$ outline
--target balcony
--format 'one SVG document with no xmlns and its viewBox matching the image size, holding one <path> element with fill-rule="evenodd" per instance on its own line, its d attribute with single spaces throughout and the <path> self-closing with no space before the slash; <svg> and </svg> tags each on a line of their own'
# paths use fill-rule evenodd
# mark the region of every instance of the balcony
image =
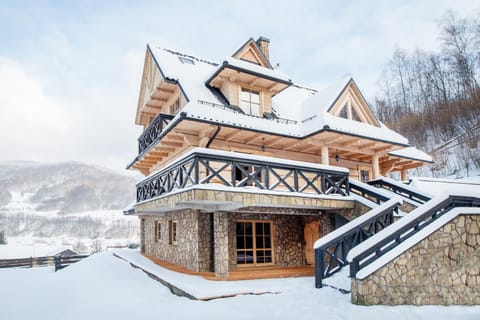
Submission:
<svg viewBox="0 0 480 320">
<path fill-rule="evenodd" d="M 196 185 L 215 184 L 220 188 L 227 187 L 250 189 L 254 188 L 276 192 L 287 192 L 320 195 L 329 195 L 336 194 L 344 196 L 349 194 L 348 170 L 343 168 L 322 165 L 311 163 L 223 151 L 200 148 L 195 148 L 175 162 L 158 172 L 153 174 L 137 184 L 137 203 L 164 195 Z"/>
<path fill-rule="evenodd" d="M 144 131 L 138 139 L 139 155 L 146 151 L 149 147 L 155 143 L 160 136 L 163 130 L 169 123 L 173 118 L 175 116 L 159 113 L 155 118 Z"/>
</svg>

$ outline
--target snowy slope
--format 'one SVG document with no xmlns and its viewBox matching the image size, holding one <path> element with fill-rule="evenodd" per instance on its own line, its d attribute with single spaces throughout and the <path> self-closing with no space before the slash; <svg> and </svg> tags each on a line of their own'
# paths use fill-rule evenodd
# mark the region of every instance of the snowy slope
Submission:
<svg viewBox="0 0 480 320">
<path fill-rule="evenodd" d="M 268 319 L 282 320 L 287 319 L 342 319 L 395 320 L 424 319 L 447 320 L 480 319 L 480 307 L 402 306 L 398 307 L 378 306 L 363 307 L 350 304 L 350 294 L 344 295 L 332 288 L 314 289 L 312 277 L 269 280 L 258 280 L 258 284 L 270 283 L 277 288 L 281 288 L 281 293 L 256 296 L 241 296 L 204 302 L 191 300 L 172 295 L 166 287 L 148 277 L 145 273 L 114 257 L 109 253 L 103 253 L 91 257 L 56 273 L 51 267 L 28 269 L 0 269 L 0 282 L 2 286 L 0 293 L 0 319 L 28 320 L 36 318 L 45 319 L 88 319 L 92 320 L 101 319 L 131 320 L 136 319 Z"/>
</svg>

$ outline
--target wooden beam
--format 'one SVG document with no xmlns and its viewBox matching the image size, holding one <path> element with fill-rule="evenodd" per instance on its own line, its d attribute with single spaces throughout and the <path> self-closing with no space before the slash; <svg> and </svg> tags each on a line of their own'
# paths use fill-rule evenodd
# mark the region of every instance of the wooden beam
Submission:
<svg viewBox="0 0 480 320">
<path fill-rule="evenodd" d="M 239 129 L 231 133 L 225 135 L 224 138 L 225 141 L 229 141 L 234 140 L 232 139 L 236 137 L 236 136 L 242 132 L 242 130 L 239 130 Z"/>
<path fill-rule="evenodd" d="M 254 134 L 254 135 L 250 137 L 245 140 L 244 141 L 245 144 L 250 144 L 255 141 L 259 139 L 260 138 L 262 137 L 259 134 L 255 133 Z"/>
<path fill-rule="evenodd" d="M 376 148 L 372 148 L 373 151 L 377 153 L 380 152 L 382 152 L 387 151 L 392 149 L 392 145 L 387 145 L 385 146 Z"/>
<path fill-rule="evenodd" d="M 351 146 L 357 143 L 362 140 L 357 138 L 353 138 L 353 139 L 348 140 L 342 143 L 341 144 L 342 148 L 343 147 Z"/>
<path fill-rule="evenodd" d="M 180 147 L 184 144 L 182 143 L 170 141 L 162 141 L 162 144 L 167 146 Z"/>
</svg>

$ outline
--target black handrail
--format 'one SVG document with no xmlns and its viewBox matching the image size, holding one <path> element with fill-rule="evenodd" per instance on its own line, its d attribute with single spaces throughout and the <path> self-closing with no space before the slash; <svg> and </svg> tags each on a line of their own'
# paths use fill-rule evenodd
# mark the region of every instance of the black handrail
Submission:
<svg viewBox="0 0 480 320">
<path fill-rule="evenodd" d="M 390 198 L 378 191 L 369 189 L 368 187 L 369 186 L 358 181 L 351 181 L 350 186 L 350 192 L 351 192 L 376 203 L 380 204 L 389 200 L 390 200 Z"/>
<path fill-rule="evenodd" d="M 452 195 L 426 210 L 417 217 L 394 232 L 391 233 L 377 242 L 372 246 L 353 257 L 350 263 L 350 276 L 354 278 L 358 271 L 375 261 L 389 251 L 393 249 L 412 236 L 455 207 L 480 207 L 480 198 L 474 197 Z M 409 215 L 415 214 L 412 211 Z M 415 210 L 421 210 L 421 207 Z"/>
<path fill-rule="evenodd" d="M 176 162 L 137 184 L 137 202 L 143 201 L 194 185 L 216 183 L 232 187 L 243 187 L 252 186 L 264 190 L 297 192 L 301 193 L 349 195 L 349 185 L 348 172 L 332 170 L 287 163 L 276 162 L 274 158 L 270 161 L 232 155 L 204 153 L 197 151 Z"/>
<path fill-rule="evenodd" d="M 168 124 L 175 116 L 167 114 L 159 113 L 155 118 L 143 132 L 138 139 L 138 145 L 139 149 L 138 153 L 140 154 L 156 141 L 164 129 Z"/>
<path fill-rule="evenodd" d="M 347 224 L 338 229 L 339 235 L 328 241 L 315 249 L 315 284 L 316 288 L 321 288 L 323 279 L 328 277 L 339 271 L 349 263 L 346 258 L 349 251 L 357 245 L 385 228 L 394 222 L 394 213 L 396 213 L 400 204 L 399 200 L 393 199 L 378 207 L 373 209 L 368 214 L 372 216 L 365 220 L 365 216 L 361 216 L 351 221 Z M 357 219 L 362 219 L 359 223 Z M 345 231 L 341 232 L 342 227 Z"/>
<path fill-rule="evenodd" d="M 387 180 L 381 178 L 367 182 L 368 184 L 377 188 L 382 188 L 390 191 L 403 197 L 407 198 L 420 204 L 422 204 L 430 200 L 432 198 L 425 195 L 410 189 L 411 188 L 399 186 L 400 185 L 392 183 Z"/>
</svg>

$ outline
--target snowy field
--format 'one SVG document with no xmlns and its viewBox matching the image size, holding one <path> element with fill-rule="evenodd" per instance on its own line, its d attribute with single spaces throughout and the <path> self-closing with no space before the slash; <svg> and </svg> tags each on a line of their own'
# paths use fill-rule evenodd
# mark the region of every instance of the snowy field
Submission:
<svg viewBox="0 0 480 320">
<path fill-rule="evenodd" d="M 91 257 L 55 273 L 52 267 L 47 267 L 28 269 L 0 269 L 0 319 L 16 320 L 25 319 L 154 319 L 251 319 L 255 318 L 272 319 L 365 319 L 369 320 L 404 319 L 429 319 L 442 320 L 480 319 L 480 306 L 474 307 L 457 306 L 453 307 L 430 306 L 420 307 L 407 306 L 393 307 L 361 307 L 350 304 L 350 295 L 345 295 L 332 288 L 314 289 L 312 277 L 268 280 L 257 280 L 275 283 L 275 289 L 281 289 L 281 293 L 256 296 L 244 296 L 206 301 L 195 301 L 173 295 L 166 287 L 151 279 L 139 269 L 132 268 L 128 263 L 113 256 L 111 252 L 105 252 Z"/>
</svg>

